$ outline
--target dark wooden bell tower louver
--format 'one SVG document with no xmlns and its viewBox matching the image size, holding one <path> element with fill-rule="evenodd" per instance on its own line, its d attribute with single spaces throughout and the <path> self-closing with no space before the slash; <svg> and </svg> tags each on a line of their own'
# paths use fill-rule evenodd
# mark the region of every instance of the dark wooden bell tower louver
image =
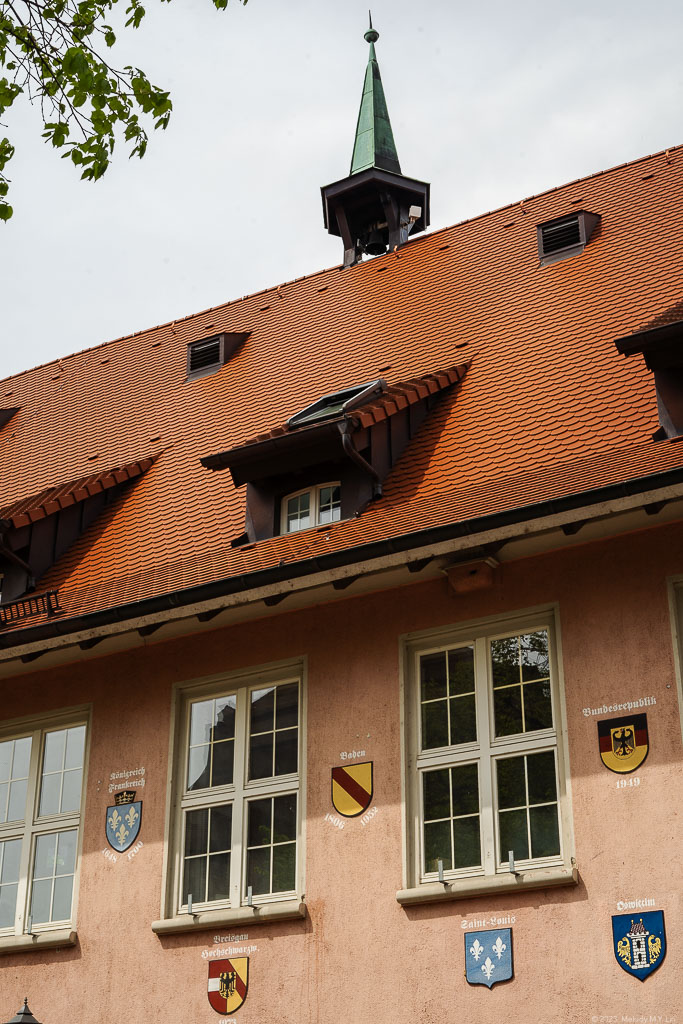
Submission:
<svg viewBox="0 0 683 1024">
<path fill-rule="evenodd" d="M 360 261 L 365 254 L 373 256 L 394 250 L 406 243 L 411 232 L 423 231 L 429 224 L 429 184 L 403 175 L 399 164 L 374 46 L 380 35 L 371 26 L 363 38 L 371 45 L 357 125 L 350 176 L 321 188 L 325 226 L 330 234 L 341 236 L 344 246 L 344 266 L 351 266 Z"/>
</svg>

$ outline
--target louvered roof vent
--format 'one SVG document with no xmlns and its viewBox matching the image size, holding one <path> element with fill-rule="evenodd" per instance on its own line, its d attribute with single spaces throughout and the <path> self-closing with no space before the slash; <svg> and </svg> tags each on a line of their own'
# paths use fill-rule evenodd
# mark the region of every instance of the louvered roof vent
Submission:
<svg viewBox="0 0 683 1024">
<path fill-rule="evenodd" d="M 600 220 L 601 216 L 581 210 L 566 216 L 554 219 L 537 226 L 537 236 L 540 265 L 544 266 L 582 253 Z"/>
<path fill-rule="evenodd" d="M 196 379 L 216 372 L 230 359 L 249 336 L 249 332 L 244 333 L 220 333 L 188 344 L 187 355 L 187 379 Z"/>
</svg>

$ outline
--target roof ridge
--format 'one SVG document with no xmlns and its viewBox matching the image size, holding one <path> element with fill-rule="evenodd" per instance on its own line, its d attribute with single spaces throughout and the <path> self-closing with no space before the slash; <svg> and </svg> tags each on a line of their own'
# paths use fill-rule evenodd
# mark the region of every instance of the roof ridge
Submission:
<svg viewBox="0 0 683 1024">
<path fill-rule="evenodd" d="M 282 288 L 314 279 L 327 274 L 345 269 L 340 263 L 332 266 L 287 280 L 195 312 L 108 340 L 47 361 L 0 379 L 2 385 L 37 371 L 83 354 L 180 324 L 271 292 L 279 294 Z M 504 211 L 553 194 L 575 185 L 590 181 L 645 162 L 683 150 L 683 142 L 630 161 L 626 161 L 511 202 L 424 234 L 408 241 L 404 249 L 411 248 L 419 244 L 465 225 L 471 224 Z M 385 259 L 392 256 L 397 257 L 401 253 L 388 253 L 374 259 Z"/>
</svg>

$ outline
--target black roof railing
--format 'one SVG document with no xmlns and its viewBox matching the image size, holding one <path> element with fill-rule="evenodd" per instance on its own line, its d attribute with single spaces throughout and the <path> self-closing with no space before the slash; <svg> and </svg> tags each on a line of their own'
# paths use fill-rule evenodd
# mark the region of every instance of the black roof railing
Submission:
<svg viewBox="0 0 683 1024">
<path fill-rule="evenodd" d="M 19 622 L 37 615 L 46 614 L 49 619 L 61 610 L 57 589 L 36 595 L 31 595 L 0 606 L 0 624 L 5 625 Z"/>
</svg>

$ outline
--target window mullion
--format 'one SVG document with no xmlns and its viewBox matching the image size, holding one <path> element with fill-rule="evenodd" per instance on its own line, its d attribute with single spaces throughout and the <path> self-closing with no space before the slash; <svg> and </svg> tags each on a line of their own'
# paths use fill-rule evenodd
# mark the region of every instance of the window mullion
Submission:
<svg viewBox="0 0 683 1024">
<path fill-rule="evenodd" d="M 233 780 L 234 784 L 233 799 L 231 852 L 230 865 L 230 905 L 236 908 L 241 905 L 243 871 L 245 870 L 243 850 L 247 847 L 244 838 L 247 823 L 246 818 L 247 810 L 245 796 L 245 786 L 248 775 L 248 749 L 249 709 L 250 691 L 248 687 L 238 690 L 235 723 L 235 740 Z"/>
<path fill-rule="evenodd" d="M 492 772 L 493 768 L 491 738 L 488 659 L 486 638 L 480 638 L 475 641 L 475 685 L 477 716 L 477 729 L 480 751 L 479 762 L 480 818 L 481 840 L 483 851 L 483 868 L 486 875 L 495 874 L 496 867 L 495 846 L 496 831 Z"/>
</svg>

